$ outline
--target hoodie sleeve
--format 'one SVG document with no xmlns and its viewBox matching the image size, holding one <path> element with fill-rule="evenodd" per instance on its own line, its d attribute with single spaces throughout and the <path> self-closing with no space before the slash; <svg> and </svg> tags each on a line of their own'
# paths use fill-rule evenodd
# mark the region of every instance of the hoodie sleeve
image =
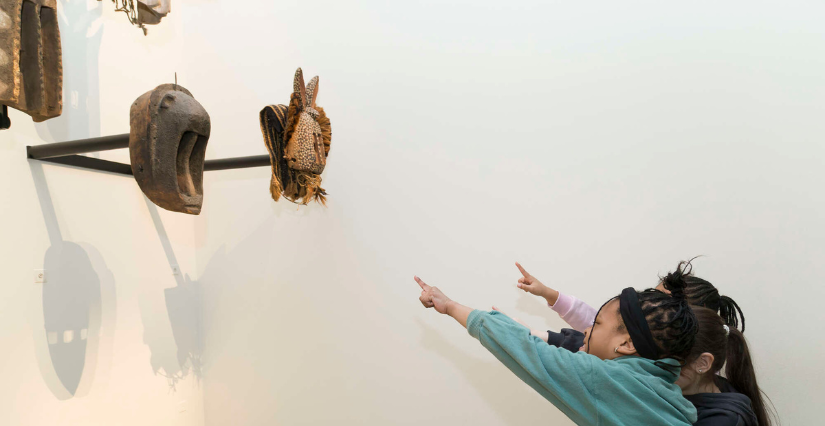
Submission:
<svg viewBox="0 0 825 426">
<path fill-rule="evenodd" d="M 548 337 L 547 343 L 554 346 L 566 349 L 572 352 L 577 352 L 584 343 L 584 334 L 578 331 L 568 328 L 564 328 L 559 332 L 555 332 L 547 329 Z"/>
<path fill-rule="evenodd" d="M 549 307 L 557 312 L 561 318 L 571 326 L 575 330 L 582 332 L 593 324 L 597 313 L 596 309 L 587 304 L 576 297 L 564 294 L 560 292 L 557 300 L 555 304 Z"/>
<path fill-rule="evenodd" d="M 530 330 L 497 311 L 487 312 L 476 310 L 469 315 L 467 326 L 469 334 L 475 338 L 509 369 L 546 399 L 552 403 L 577 424 L 596 424 L 598 417 L 598 400 L 594 394 L 593 371 L 601 366 L 597 357 L 583 353 L 576 353 L 550 345 L 538 338 L 530 335 Z"/>
</svg>

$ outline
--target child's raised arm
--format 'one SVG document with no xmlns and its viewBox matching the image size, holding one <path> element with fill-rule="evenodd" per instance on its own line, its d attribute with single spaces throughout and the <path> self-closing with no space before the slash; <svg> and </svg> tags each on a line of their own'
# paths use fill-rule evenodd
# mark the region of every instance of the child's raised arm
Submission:
<svg viewBox="0 0 825 426">
<path fill-rule="evenodd" d="M 530 330 L 530 334 L 539 338 L 548 343 L 549 335 L 549 331 L 535 329 L 529 326 L 523 321 L 518 318 L 509 317 L 514 321 L 522 325 Z M 505 313 L 499 310 L 496 306 L 492 306 L 492 310 L 499 312 L 506 315 Z"/>
<path fill-rule="evenodd" d="M 560 293 L 560 292 L 545 285 L 526 271 L 517 261 L 516 265 L 523 277 L 518 280 L 518 288 L 530 293 L 544 298 L 547 302 L 550 308 L 557 312 L 563 320 L 569 324 L 573 329 L 582 332 L 593 324 L 597 312 L 595 308 L 572 296 Z"/>
<path fill-rule="evenodd" d="M 600 403 L 594 396 L 594 378 L 603 375 L 593 374 L 593 370 L 601 361 L 594 356 L 582 353 L 578 354 L 549 345 L 535 336 L 530 335 L 529 329 L 517 323 L 499 311 L 487 312 L 472 309 L 453 301 L 437 288 L 427 285 L 419 277 L 414 278 L 422 290 L 419 300 L 427 308 L 434 308 L 437 312 L 451 316 L 462 325 L 508 368 L 578 424 L 595 424 L 600 414 Z"/>
</svg>

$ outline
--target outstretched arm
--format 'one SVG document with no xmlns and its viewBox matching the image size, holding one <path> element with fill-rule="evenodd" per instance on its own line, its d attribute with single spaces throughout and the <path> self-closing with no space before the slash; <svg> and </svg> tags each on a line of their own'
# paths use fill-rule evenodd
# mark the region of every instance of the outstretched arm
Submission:
<svg viewBox="0 0 825 426">
<path fill-rule="evenodd" d="M 426 308 L 434 308 L 437 312 L 451 316 L 464 327 L 467 328 L 467 321 L 469 314 L 474 310 L 451 300 L 437 288 L 428 285 L 415 275 L 414 279 L 418 283 L 422 290 L 421 295 L 419 299 Z"/>
<path fill-rule="evenodd" d="M 519 289 L 537 296 L 544 298 L 550 306 L 553 306 L 556 302 L 559 296 L 559 292 L 558 291 L 547 286 L 527 272 L 517 261 L 516 265 L 523 277 L 519 278 L 517 286 Z"/>
<path fill-rule="evenodd" d="M 530 274 L 516 261 L 516 265 L 522 275 L 517 284 L 518 288 L 530 293 L 544 298 L 552 309 L 558 313 L 560 317 L 574 329 L 578 331 L 583 331 L 592 325 L 596 315 L 596 309 L 577 298 L 569 295 L 563 294 L 556 290 L 546 286 Z"/>
<path fill-rule="evenodd" d="M 417 277 L 416 281 L 422 290 L 419 300 L 426 308 L 434 308 L 437 312 L 451 316 L 468 329 L 469 334 L 474 337 L 509 369 L 562 411 L 574 421 L 580 424 L 595 424 L 598 414 L 598 404 L 592 391 L 593 383 L 593 369 L 600 365 L 600 361 L 592 355 L 572 352 L 549 345 L 529 333 L 528 329 L 500 312 L 484 312 L 468 308 L 451 300 L 437 288 L 428 285 Z"/>
<path fill-rule="evenodd" d="M 549 332 L 544 330 L 535 329 L 529 326 L 524 322 L 518 318 L 511 317 L 512 320 L 522 325 L 530 330 L 530 334 L 539 338 L 548 343 L 549 336 Z M 500 312 L 504 314 L 505 313 L 501 311 L 495 306 L 493 306 L 492 309 L 494 311 Z"/>
<path fill-rule="evenodd" d="M 555 305 L 549 306 L 566 322 L 575 330 L 582 332 L 592 325 L 597 314 L 597 310 L 588 304 L 573 296 L 560 293 L 558 300 Z"/>
</svg>

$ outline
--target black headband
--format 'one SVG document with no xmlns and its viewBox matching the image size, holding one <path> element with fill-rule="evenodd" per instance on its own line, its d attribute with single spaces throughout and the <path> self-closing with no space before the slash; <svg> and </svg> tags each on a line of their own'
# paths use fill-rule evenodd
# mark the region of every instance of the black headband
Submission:
<svg viewBox="0 0 825 426">
<path fill-rule="evenodd" d="M 620 303 L 620 312 L 626 328 L 635 347 L 638 354 L 646 359 L 659 360 L 659 351 L 656 345 L 638 299 L 638 294 L 634 288 L 630 287 L 624 289 L 619 297 Z"/>
</svg>

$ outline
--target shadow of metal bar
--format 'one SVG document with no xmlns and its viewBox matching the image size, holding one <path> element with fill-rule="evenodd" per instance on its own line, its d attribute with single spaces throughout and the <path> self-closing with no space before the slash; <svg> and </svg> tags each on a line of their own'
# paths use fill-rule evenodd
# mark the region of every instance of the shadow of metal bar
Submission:
<svg viewBox="0 0 825 426">
<path fill-rule="evenodd" d="M 78 155 L 69 155 L 67 156 L 46 158 L 39 161 L 72 166 L 92 170 L 108 172 L 122 175 L 133 176 L 131 165 Z"/>
</svg>

